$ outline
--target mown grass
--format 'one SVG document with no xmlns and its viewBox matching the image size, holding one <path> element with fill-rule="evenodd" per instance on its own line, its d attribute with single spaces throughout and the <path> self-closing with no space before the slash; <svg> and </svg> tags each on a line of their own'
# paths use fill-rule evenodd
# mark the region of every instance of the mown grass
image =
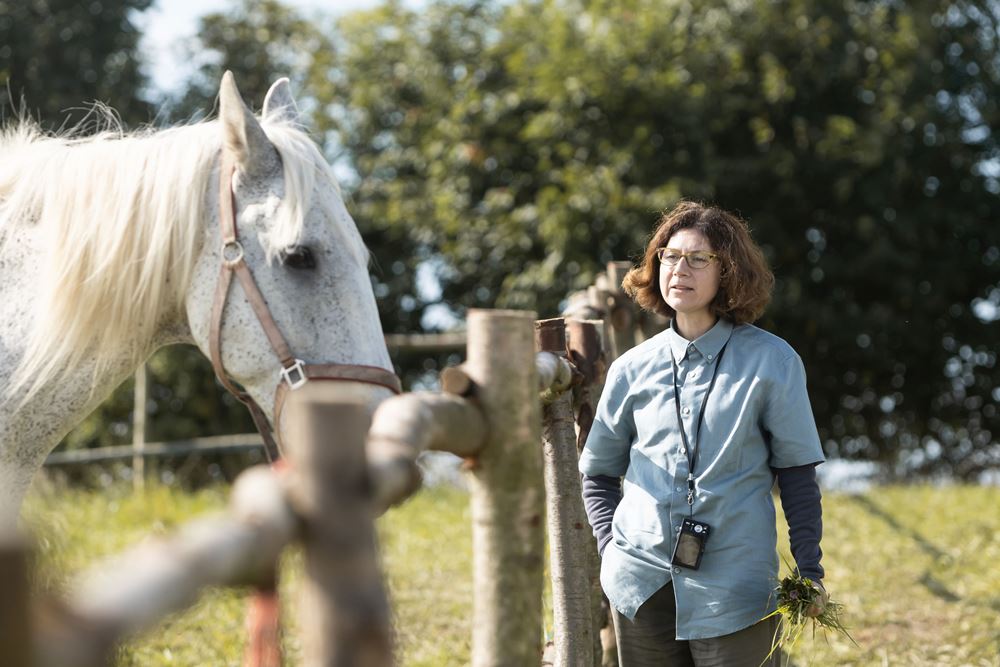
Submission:
<svg viewBox="0 0 1000 667">
<path fill-rule="evenodd" d="M 881 488 L 862 495 L 827 494 L 824 505 L 826 587 L 847 609 L 846 621 L 859 647 L 840 637 L 806 636 L 791 654 L 795 665 L 999 665 L 1000 657 L 1000 488 L 916 486 Z M 447 667 L 469 664 L 472 602 L 470 522 L 467 494 L 451 487 L 439 487 L 423 491 L 379 520 L 382 557 L 393 608 L 399 664 L 414 667 Z M 100 493 L 41 486 L 29 498 L 24 516 L 35 537 L 38 557 L 34 582 L 37 590 L 62 590 L 74 573 L 150 534 L 161 534 L 197 514 L 224 506 L 228 489 L 222 486 L 189 494 L 156 485 L 140 496 L 123 487 Z M 169 619 L 160 629 L 121 648 L 116 664 L 129 667 L 240 665 L 243 650 L 246 595 L 243 591 L 210 591 L 193 609 Z M 300 556 L 293 550 L 282 565 L 286 628 L 285 647 L 288 664 L 297 664 L 301 653 L 294 622 L 294 594 L 300 571 Z M 785 538 L 778 544 L 788 560 Z"/>
</svg>

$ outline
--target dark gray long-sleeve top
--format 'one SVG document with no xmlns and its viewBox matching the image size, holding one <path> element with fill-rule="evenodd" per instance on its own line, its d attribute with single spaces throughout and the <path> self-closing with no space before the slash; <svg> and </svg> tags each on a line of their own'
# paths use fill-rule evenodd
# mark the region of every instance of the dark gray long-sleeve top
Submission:
<svg viewBox="0 0 1000 667">
<path fill-rule="evenodd" d="M 821 564 L 822 552 L 820 545 L 822 534 L 822 519 L 821 494 L 815 475 L 815 464 L 786 468 L 772 468 L 777 477 L 781 502 L 788 526 L 791 551 L 800 574 L 814 581 L 821 581 L 825 572 Z M 594 533 L 601 555 L 612 538 L 612 522 L 615 511 L 622 497 L 620 480 L 614 477 L 599 475 L 583 475 L 583 496 L 586 512 Z"/>
</svg>

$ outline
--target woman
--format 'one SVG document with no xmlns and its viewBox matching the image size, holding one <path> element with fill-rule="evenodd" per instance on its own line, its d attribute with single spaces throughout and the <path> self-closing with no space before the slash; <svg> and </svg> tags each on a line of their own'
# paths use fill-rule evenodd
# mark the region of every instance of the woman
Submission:
<svg viewBox="0 0 1000 667">
<path fill-rule="evenodd" d="M 684 201 L 662 216 L 646 248 L 642 263 L 625 277 L 623 288 L 642 308 L 672 317 L 669 329 L 626 352 L 612 364 L 580 463 L 587 513 L 602 555 L 601 583 L 612 605 L 621 667 L 654 665 L 737 666 L 759 667 L 770 651 L 778 620 L 759 621 L 777 606 L 772 593 L 778 577 L 775 514 L 771 491 L 776 476 L 790 532 L 792 553 L 801 575 L 812 579 L 822 592 L 820 493 L 813 468 L 824 460 L 809 401 L 802 361 L 785 341 L 750 324 L 763 313 L 775 279 L 741 219 L 720 209 Z"/>
</svg>

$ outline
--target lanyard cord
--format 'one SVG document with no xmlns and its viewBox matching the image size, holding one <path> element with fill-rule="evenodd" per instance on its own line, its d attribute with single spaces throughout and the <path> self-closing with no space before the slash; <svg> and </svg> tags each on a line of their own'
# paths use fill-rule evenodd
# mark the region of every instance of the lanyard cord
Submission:
<svg viewBox="0 0 1000 667">
<path fill-rule="evenodd" d="M 676 414 L 681 436 L 689 466 L 689 473 L 687 479 L 688 488 L 687 501 L 692 517 L 695 488 L 695 479 L 694 474 L 697 457 L 702 425 L 708 400 L 716 381 L 722 358 L 728 344 L 728 340 L 718 354 L 716 359 L 712 377 L 707 391 L 702 402 L 698 417 L 694 448 L 690 446 L 682 418 L 680 404 L 680 396 L 677 379 L 678 375 L 678 364 L 671 353 L 673 368 L 673 382 Z"/>
</svg>

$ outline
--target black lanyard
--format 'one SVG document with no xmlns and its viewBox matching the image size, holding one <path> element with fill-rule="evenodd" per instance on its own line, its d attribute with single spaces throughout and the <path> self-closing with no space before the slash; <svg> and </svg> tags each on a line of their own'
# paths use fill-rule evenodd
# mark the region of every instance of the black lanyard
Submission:
<svg viewBox="0 0 1000 667">
<path fill-rule="evenodd" d="M 698 417 L 694 448 L 690 446 L 682 418 L 680 404 L 680 396 L 677 378 L 678 374 L 678 366 L 671 349 L 671 355 L 673 366 L 673 380 L 676 414 L 684 448 L 689 465 L 687 502 L 693 516 L 693 508 L 695 488 L 695 479 L 694 474 L 698 451 L 698 446 L 702 429 L 702 425 L 708 400 L 716 381 L 722 358 L 728 344 L 728 340 L 717 355 L 711 381 L 702 403 Z"/>
</svg>

